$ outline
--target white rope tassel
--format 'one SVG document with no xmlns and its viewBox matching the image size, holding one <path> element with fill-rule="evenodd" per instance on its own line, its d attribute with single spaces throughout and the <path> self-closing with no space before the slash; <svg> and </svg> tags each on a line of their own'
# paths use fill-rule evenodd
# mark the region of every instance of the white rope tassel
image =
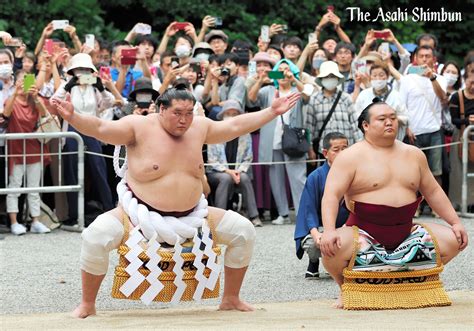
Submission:
<svg viewBox="0 0 474 331">
<path fill-rule="evenodd" d="M 171 304 L 176 304 L 180 301 L 183 294 L 187 286 L 183 279 L 184 273 L 182 269 L 183 263 L 184 265 L 184 260 L 181 255 L 182 251 L 182 246 L 177 242 L 174 247 L 173 261 L 176 261 L 172 271 L 176 274 L 174 282 L 177 288 L 171 300 Z"/>
<path fill-rule="evenodd" d="M 140 232 L 138 227 L 136 227 L 130 232 L 130 236 L 125 244 L 130 248 L 129 252 L 124 256 L 130 263 L 125 270 L 130 276 L 126 282 L 120 287 L 120 291 L 128 298 L 133 292 L 146 278 L 140 273 L 139 269 L 142 265 L 143 262 L 141 260 L 138 256 L 144 251 L 139 244 L 144 238 Z"/>
<path fill-rule="evenodd" d="M 161 268 L 158 266 L 161 259 L 161 256 L 157 253 L 160 247 L 159 243 L 156 239 L 156 235 L 150 239 L 148 248 L 146 253 L 149 258 L 149 262 L 145 265 L 150 271 L 150 272 L 146 279 L 150 285 L 150 286 L 143 294 L 140 298 L 142 302 L 148 305 L 152 302 L 164 287 L 164 286 L 158 279 L 162 272 Z"/>
<path fill-rule="evenodd" d="M 113 163 L 114 169 L 116 173 L 119 177 L 124 178 L 126 171 L 128 168 L 127 160 L 126 156 L 123 164 L 121 168 L 119 164 L 120 160 L 119 161 L 120 157 L 121 145 L 116 145 L 118 146 L 115 146 L 113 158 Z"/>
</svg>

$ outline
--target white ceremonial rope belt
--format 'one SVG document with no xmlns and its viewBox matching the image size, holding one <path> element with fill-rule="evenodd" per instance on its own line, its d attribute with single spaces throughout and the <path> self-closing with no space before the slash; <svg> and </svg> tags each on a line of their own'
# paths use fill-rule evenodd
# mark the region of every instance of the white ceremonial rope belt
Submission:
<svg viewBox="0 0 474 331">
<path fill-rule="evenodd" d="M 171 300 L 175 304 L 179 302 L 186 288 L 186 284 L 183 280 L 184 273 L 182 269 L 184 261 L 181 256 L 182 248 L 181 244 L 188 239 L 193 239 L 193 247 L 192 252 L 196 255 L 193 263 L 196 268 L 195 278 L 198 282 L 193 299 L 200 301 L 205 288 L 214 289 L 221 267 L 216 263 L 218 257 L 212 250 L 213 243 L 208 226 L 204 218 L 208 216 L 208 202 L 203 194 L 198 204 L 190 214 L 179 218 L 168 216 L 163 216 L 156 212 L 150 211 L 147 206 L 140 204 L 126 184 L 124 177 L 117 186 L 119 201 L 124 211 L 128 215 L 134 227 L 126 243 L 130 250 L 125 257 L 130 263 L 126 270 L 130 277 L 119 290 L 127 297 L 146 280 L 151 285 L 140 298 L 145 304 L 150 304 L 165 286 L 157 279 L 162 272 L 158 265 L 161 258 L 157 252 L 160 247 L 160 242 L 165 242 L 174 246 L 174 252 L 173 259 L 175 263 L 173 271 L 176 275 L 174 282 L 177 288 Z M 143 249 L 140 243 L 147 240 L 146 254 L 151 259 L 145 266 L 152 272 L 145 278 L 139 270 L 143 263 L 139 257 Z M 205 244 L 205 252 L 208 257 L 207 266 L 211 271 L 208 279 L 204 275 L 205 266 L 202 262 L 204 252 L 201 248 L 201 242 Z M 198 234 L 198 228 L 202 228 L 202 241 Z"/>
<path fill-rule="evenodd" d="M 168 216 L 161 216 L 158 212 L 148 210 L 147 206 L 140 204 L 126 184 L 124 178 L 117 186 L 117 192 L 120 204 L 129 217 L 134 227 L 139 225 L 144 237 L 149 240 L 156 235 L 156 239 L 160 242 L 165 242 L 171 245 L 178 243 L 182 243 L 188 239 L 192 239 L 196 231 L 205 224 L 204 220 L 208 214 L 208 203 L 204 195 L 202 194 L 198 204 L 190 214 L 179 218 Z"/>
</svg>

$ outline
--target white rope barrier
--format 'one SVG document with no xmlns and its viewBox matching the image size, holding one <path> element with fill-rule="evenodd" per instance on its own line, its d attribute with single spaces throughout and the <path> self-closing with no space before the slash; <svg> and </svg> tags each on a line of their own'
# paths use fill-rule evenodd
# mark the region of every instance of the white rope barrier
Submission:
<svg viewBox="0 0 474 331">
<path fill-rule="evenodd" d="M 285 164 L 302 163 L 306 163 L 323 162 L 327 160 L 323 159 L 316 159 L 314 160 L 283 161 L 259 162 L 252 162 L 248 164 L 253 165 L 270 165 Z M 459 145 L 463 142 L 458 141 L 445 144 L 437 145 L 428 147 L 420 148 L 420 150 L 427 150 L 450 146 Z M 40 154 L 42 153 L 31 154 L 27 154 L 27 156 L 56 155 L 68 155 L 77 154 L 77 152 L 62 152 L 60 153 L 48 153 Z M 110 155 L 106 154 L 93 152 L 85 150 L 84 153 L 90 155 L 101 156 L 101 157 L 113 159 L 117 149 L 114 151 L 114 155 Z M 237 166 L 242 163 L 224 163 L 226 164 L 218 163 L 205 163 L 204 166 L 225 165 L 232 165 Z M 121 161 L 125 162 L 121 168 L 117 165 L 119 169 L 126 169 L 126 158 L 121 157 L 117 155 L 117 161 Z M 8 157 L 22 157 L 24 154 L 9 154 Z M 0 157 L 4 157 L 6 154 L 0 154 Z M 117 172 L 117 170 L 114 162 L 114 168 Z M 120 150 L 119 148 L 117 154 Z"/>
</svg>

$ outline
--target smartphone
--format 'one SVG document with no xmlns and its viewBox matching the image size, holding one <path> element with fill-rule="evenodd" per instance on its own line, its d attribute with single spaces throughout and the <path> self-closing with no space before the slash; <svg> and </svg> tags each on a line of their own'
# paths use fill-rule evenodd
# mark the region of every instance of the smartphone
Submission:
<svg viewBox="0 0 474 331">
<path fill-rule="evenodd" d="M 14 37 L 4 46 L 16 47 L 20 47 L 23 43 L 22 38 L 18 37 Z"/>
<path fill-rule="evenodd" d="M 357 60 L 355 64 L 356 71 L 360 73 L 361 74 L 366 74 L 367 72 L 367 64 L 366 60 Z"/>
<path fill-rule="evenodd" d="M 48 54 L 52 55 L 54 51 L 54 43 L 52 39 L 45 39 L 44 48 L 44 49 Z"/>
<path fill-rule="evenodd" d="M 249 61 L 248 64 L 248 76 L 250 77 L 255 76 L 257 72 L 257 68 L 256 61 Z"/>
<path fill-rule="evenodd" d="M 308 36 L 308 43 L 313 43 L 318 41 L 315 33 L 309 33 Z"/>
<path fill-rule="evenodd" d="M 135 32 L 138 34 L 141 34 L 146 35 L 151 34 L 151 26 L 147 24 L 143 23 L 139 23 L 135 28 Z"/>
<path fill-rule="evenodd" d="M 385 31 L 374 31 L 374 38 L 379 39 L 385 39 L 389 37 L 389 32 L 387 31 L 383 32 Z"/>
<path fill-rule="evenodd" d="M 69 25 L 69 21 L 67 20 L 52 20 L 53 30 L 62 30 Z"/>
<path fill-rule="evenodd" d="M 173 56 L 172 58 L 171 56 L 171 61 L 170 63 L 171 69 L 175 69 L 179 67 L 180 66 L 179 62 L 179 58 L 177 56 Z"/>
<path fill-rule="evenodd" d="M 133 65 L 136 63 L 136 59 L 137 49 L 135 48 L 132 48 L 128 49 L 122 49 L 121 52 L 121 64 L 126 65 Z"/>
<path fill-rule="evenodd" d="M 221 17 L 214 17 L 215 21 L 214 27 L 215 26 L 216 27 L 221 27 L 223 25 L 223 21 Z"/>
<path fill-rule="evenodd" d="M 186 22 L 178 22 L 173 25 L 175 29 L 179 30 L 183 30 L 191 23 Z"/>
<path fill-rule="evenodd" d="M 334 12 L 334 8 L 335 9 L 333 5 L 328 5 L 327 7 L 327 11 L 330 12 Z"/>
<path fill-rule="evenodd" d="M 262 25 L 264 26 L 261 26 L 261 40 L 264 42 L 270 42 L 270 27 L 266 25 Z"/>
<path fill-rule="evenodd" d="M 283 79 L 285 77 L 284 72 L 280 71 L 269 71 L 268 73 L 268 77 L 272 79 Z"/>
<path fill-rule="evenodd" d="M 287 33 L 288 31 L 288 26 L 286 24 L 282 24 L 281 26 L 282 30 L 283 33 Z"/>
<path fill-rule="evenodd" d="M 96 83 L 97 83 L 97 77 L 92 75 L 93 74 L 84 74 L 79 77 L 79 84 L 82 85 L 92 85 Z"/>
<path fill-rule="evenodd" d="M 106 66 L 102 66 L 101 68 L 100 66 L 100 75 L 101 79 L 103 77 L 110 77 L 111 73 L 110 75 L 110 67 Z"/>
<path fill-rule="evenodd" d="M 86 34 L 85 37 L 85 45 L 92 49 L 94 49 L 95 45 L 95 36 L 92 34 Z"/>
<path fill-rule="evenodd" d="M 424 67 L 420 66 L 417 66 L 413 65 L 409 67 L 407 73 L 410 74 L 414 74 L 423 75 L 426 69 Z"/>
<path fill-rule="evenodd" d="M 390 47 L 388 42 L 382 42 L 380 46 L 379 51 L 384 54 L 389 54 L 390 52 Z"/>
<path fill-rule="evenodd" d="M 25 74 L 24 78 L 23 87 L 24 92 L 28 92 L 28 91 L 31 87 L 35 85 L 35 75 L 33 74 Z"/>
</svg>

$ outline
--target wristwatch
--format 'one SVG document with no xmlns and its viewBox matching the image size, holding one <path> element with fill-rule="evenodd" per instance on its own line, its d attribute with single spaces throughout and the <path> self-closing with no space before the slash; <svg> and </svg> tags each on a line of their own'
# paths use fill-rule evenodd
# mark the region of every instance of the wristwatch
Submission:
<svg viewBox="0 0 474 331">
<path fill-rule="evenodd" d="M 437 77 L 437 76 L 438 75 L 434 74 L 429 78 L 431 82 L 435 81 Z"/>
</svg>

